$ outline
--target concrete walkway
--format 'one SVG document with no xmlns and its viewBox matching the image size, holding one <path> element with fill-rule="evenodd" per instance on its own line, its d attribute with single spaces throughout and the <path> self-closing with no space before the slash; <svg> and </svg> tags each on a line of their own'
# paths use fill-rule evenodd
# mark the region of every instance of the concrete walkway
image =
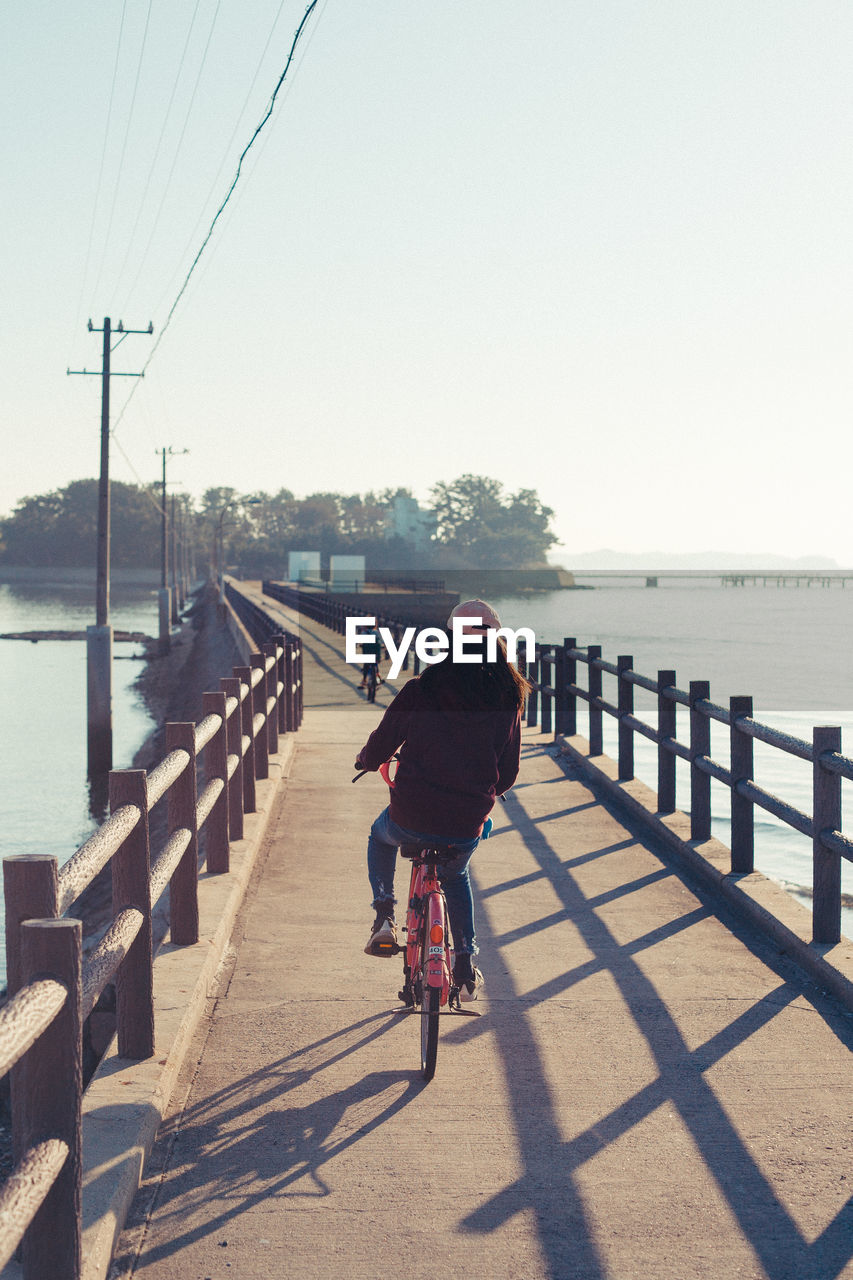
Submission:
<svg viewBox="0 0 853 1280">
<path fill-rule="evenodd" d="M 853 1277 L 850 1018 L 762 939 L 749 935 L 606 809 L 535 731 L 526 737 L 521 778 L 474 861 L 481 959 L 487 988 L 476 1015 L 443 1017 L 436 1079 L 420 1080 L 418 1019 L 400 1011 L 398 961 L 377 961 L 362 954 L 372 917 L 364 864 L 366 830 L 388 794 L 376 775 L 351 786 L 352 761 L 382 711 L 365 703 L 342 657 L 341 637 L 306 622 L 305 719 L 268 859 L 244 908 L 231 957 L 163 1129 L 117 1255 L 113 1276 L 163 1280 L 354 1277 L 640 1280 L 747 1277 L 794 1280 Z"/>
</svg>

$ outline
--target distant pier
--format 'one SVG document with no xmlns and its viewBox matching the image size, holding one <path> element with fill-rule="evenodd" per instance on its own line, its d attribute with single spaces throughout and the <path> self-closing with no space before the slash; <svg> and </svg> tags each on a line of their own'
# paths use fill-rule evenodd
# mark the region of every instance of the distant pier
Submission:
<svg viewBox="0 0 853 1280">
<path fill-rule="evenodd" d="M 853 571 L 841 570 L 740 570 L 736 571 L 686 570 L 666 570 L 652 571 L 627 569 L 623 570 L 575 570 L 573 575 L 578 585 L 584 585 L 602 581 L 611 582 L 615 580 L 643 582 L 646 587 L 657 587 L 664 582 L 674 582 L 705 581 L 718 584 L 723 587 L 767 586 L 784 587 L 813 587 L 831 588 L 837 586 L 844 588 L 853 581 Z"/>
</svg>

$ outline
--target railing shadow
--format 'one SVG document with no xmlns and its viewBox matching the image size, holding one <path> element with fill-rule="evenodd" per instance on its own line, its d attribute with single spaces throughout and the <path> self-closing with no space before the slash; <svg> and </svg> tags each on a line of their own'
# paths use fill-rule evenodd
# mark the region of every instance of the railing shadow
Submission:
<svg viewBox="0 0 853 1280">
<path fill-rule="evenodd" d="M 485 952 L 494 952 L 497 983 L 490 983 L 490 994 L 508 999 L 508 1014 L 457 1026 L 448 1038 L 467 1040 L 489 1030 L 501 1054 L 524 1172 L 463 1221 L 463 1230 L 492 1233 L 518 1213 L 534 1214 L 549 1277 L 604 1280 L 608 1275 L 581 1192 L 581 1174 L 587 1161 L 623 1138 L 661 1106 L 674 1108 L 769 1280 L 831 1280 L 843 1271 L 853 1256 L 852 1199 L 815 1239 L 808 1239 L 782 1201 L 707 1080 L 709 1069 L 766 1025 L 807 988 L 733 919 L 726 924 L 780 976 L 780 985 L 739 1012 L 726 1027 L 692 1050 L 669 1008 L 636 959 L 652 947 L 720 909 L 692 884 L 689 888 L 701 905 L 625 945 L 620 943 L 594 909 L 617 893 L 587 901 L 572 877 L 569 866 L 546 839 L 541 823 L 528 815 L 519 795 L 510 795 L 507 810 L 539 870 L 487 892 L 487 898 L 532 878 L 547 877 L 563 909 L 499 936 L 494 932 L 485 909 L 478 916 L 478 933 Z M 527 1013 L 592 975 L 605 972 L 617 988 L 657 1067 L 657 1077 L 573 1139 L 565 1142 L 536 1033 Z M 570 918 L 591 955 L 582 964 L 519 997 L 508 964 L 497 959 L 503 948 L 523 937 L 535 935 Z M 843 1044 L 853 1043 L 849 1021 L 828 1004 L 819 1010 Z M 666 866 L 617 892 L 624 895 L 677 872 Z"/>
<path fill-rule="evenodd" d="M 338 1092 L 323 1094 L 304 1105 L 287 1105 L 288 1095 L 346 1057 L 356 1053 L 396 1025 L 400 1018 L 396 1010 L 363 1018 L 213 1092 L 163 1125 L 158 1140 L 172 1146 L 167 1169 L 147 1207 L 149 1215 L 155 1208 L 162 1229 L 156 1242 L 141 1244 L 137 1265 L 142 1268 L 173 1256 L 192 1243 L 216 1233 L 258 1203 L 273 1200 L 324 1197 L 332 1193 L 323 1173 L 325 1167 L 389 1121 L 427 1086 L 413 1071 L 373 1071 Z M 215 1160 L 193 1160 L 183 1153 L 196 1151 L 215 1152 Z M 200 1223 L 199 1212 L 206 1205 L 219 1207 Z M 347 1123 L 347 1115 L 358 1110 L 358 1123 Z M 318 1051 L 329 1050 L 318 1060 Z"/>
</svg>

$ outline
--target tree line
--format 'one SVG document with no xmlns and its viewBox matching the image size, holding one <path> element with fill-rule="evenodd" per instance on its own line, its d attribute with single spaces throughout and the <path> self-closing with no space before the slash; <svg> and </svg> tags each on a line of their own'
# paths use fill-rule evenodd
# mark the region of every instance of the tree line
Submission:
<svg viewBox="0 0 853 1280">
<path fill-rule="evenodd" d="M 201 564 L 217 564 L 220 540 L 225 564 L 246 573 L 279 576 L 286 571 L 289 550 L 319 550 L 325 565 L 332 554 L 364 554 L 368 568 L 525 567 L 541 564 L 556 539 L 550 524 L 553 513 L 530 488 L 507 494 L 499 480 L 467 474 L 450 483 L 438 482 L 430 492 L 432 527 L 427 541 L 417 543 L 402 535 L 389 536 L 388 513 L 396 498 L 413 498 L 410 490 L 398 488 L 358 494 L 319 492 L 299 498 L 289 490 L 241 494 L 229 487 L 209 488 L 198 501 L 182 494 L 174 496 L 174 524 L 177 536 L 186 541 Z M 97 523 L 98 481 L 84 478 L 49 493 L 22 499 L 10 515 L 0 520 L 0 562 L 10 565 L 86 567 L 95 563 Z M 111 562 L 118 568 L 155 568 L 160 564 L 162 515 L 159 486 L 111 482 Z M 172 499 L 166 505 L 172 519 Z"/>
</svg>

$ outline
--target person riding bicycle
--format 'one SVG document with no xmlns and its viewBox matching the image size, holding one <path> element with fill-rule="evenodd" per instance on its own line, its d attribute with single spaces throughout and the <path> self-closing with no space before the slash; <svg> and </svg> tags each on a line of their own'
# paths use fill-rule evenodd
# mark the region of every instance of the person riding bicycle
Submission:
<svg viewBox="0 0 853 1280">
<path fill-rule="evenodd" d="M 372 824 L 367 849 L 368 874 L 376 916 L 365 952 L 372 955 L 377 942 L 396 943 L 394 879 L 398 846 L 408 843 L 454 847 L 458 855 L 440 868 L 455 948 L 454 981 L 463 1000 L 476 999 L 484 978 L 472 961 L 477 952 L 469 864 L 495 800 L 512 786 L 519 772 L 522 708 L 529 684 L 507 660 L 504 643 L 499 636 L 494 662 L 487 659 L 486 633 L 501 626 L 496 611 L 484 601 L 474 600 L 455 606 L 448 623 L 463 631 L 465 652 L 476 661 L 454 662 L 450 653 L 404 685 L 357 756 L 356 769 L 375 771 L 398 752 L 399 760 L 389 804 Z"/>
<path fill-rule="evenodd" d="M 375 667 L 377 683 L 381 683 L 380 664 L 383 647 L 381 637 L 378 631 L 375 627 L 372 632 L 367 633 L 360 643 L 361 653 L 365 660 L 362 666 L 362 677 L 359 688 L 365 688 L 371 666 Z"/>
</svg>

